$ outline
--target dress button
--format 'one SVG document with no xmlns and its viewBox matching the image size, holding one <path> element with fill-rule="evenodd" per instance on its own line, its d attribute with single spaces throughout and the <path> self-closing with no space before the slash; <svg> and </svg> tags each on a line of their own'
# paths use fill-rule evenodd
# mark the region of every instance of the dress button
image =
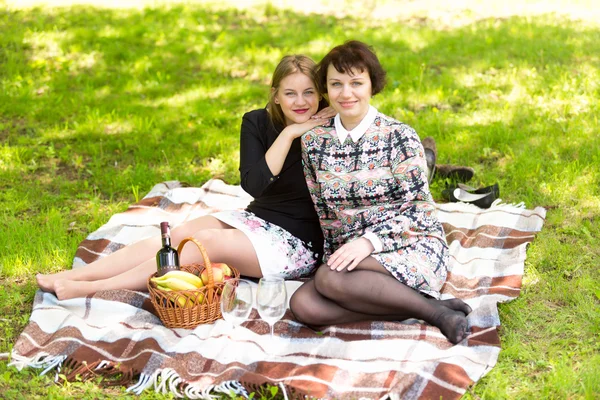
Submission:
<svg viewBox="0 0 600 400">
<path fill-rule="evenodd" d="M 271 179 L 270 177 L 270 181 L 273 181 L 274 180 L 273 176 Z"/>
</svg>

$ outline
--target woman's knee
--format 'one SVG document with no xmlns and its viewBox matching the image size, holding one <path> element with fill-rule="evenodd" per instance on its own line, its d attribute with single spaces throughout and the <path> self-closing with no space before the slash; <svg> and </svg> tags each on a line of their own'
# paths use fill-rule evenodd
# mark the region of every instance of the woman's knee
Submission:
<svg viewBox="0 0 600 400">
<path fill-rule="evenodd" d="M 340 272 L 331 270 L 328 266 L 324 264 L 318 268 L 314 281 L 315 289 L 323 296 L 330 299 L 335 300 L 339 299 L 344 294 L 344 290 L 341 274 L 349 273 L 345 271 Z"/>
<path fill-rule="evenodd" d="M 209 215 L 187 221 L 171 230 L 171 234 L 173 242 L 178 243 L 188 237 L 194 237 L 198 240 L 198 233 L 210 230 L 220 230 L 230 228 L 230 227 L 219 220 Z"/>
<path fill-rule="evenodd" d="M 194 233 L 193 236 L 194 238 L 202 243 L 207 243 L 212 241 L 215 236 L 219 236 L 221 234 L 220 229 L 203 229 Z"/>
<path fill-rule="evenodd" d="M 322 323 L 321 316 L 314 304 L 314 301 L 311 297 L 310 291 L 306 290 L 302 290 L 302 287 L 294 293 L 290 299 L 290 308 L 297 321 L 309 326 L 316 326 L 324 324 Z"/>
<path fill-rule="evenodd" d="M 302 323 L 309 324 L 312 317 L 310 308 L 307 303 L 308 300 L 299 288 L 292 296 L 290 299 L 290 309 L 294 315 L 297 320 Z"/>
<path fill-rule="evenodd" d="M 203 229 L 187 236 L 188 237 L 192 237 L 199 242 L 204 248 L 212 261 L 219 261 L 220 255 L 220 249 L 226 239 L 225 234 L 226 229 Z M 203 262 L 203 257 L 197 247 L 192 243 L 186 243 L 182 256 L 184 260 L 179 261 L 183 263 Z M 181 238 L 181 242 L 185 238 Z"/>
</svg>

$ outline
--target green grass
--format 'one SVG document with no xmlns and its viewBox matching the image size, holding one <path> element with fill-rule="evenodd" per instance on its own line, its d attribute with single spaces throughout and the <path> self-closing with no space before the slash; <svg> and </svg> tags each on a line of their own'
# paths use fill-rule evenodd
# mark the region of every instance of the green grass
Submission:
<svg viewBox="0 0 600 400">
<path fill-rule="evenodd" d="M 543 230 L 528 250 L 523 291 L 518 299 L 500 306 L 502 351 L 497 365 L 465 395 L 467 399 L 557 398 L 595 399 L 600 391 L 600 133 L 600 24 L 569 18 L 567 1 L 552 13 L 519 15 L 519 2 L 506 1 L 517 12 L 497 17 L 456 9 L 450 22 L 421 12 L 397 14 L 393 19 L 361 19 L 359 2 L 350 2 L 349 15 L 307 14 L 270 5 L 245 10 L 190 2 L 150 7 L 112 9 L 88 6 L 30 8 L 2 7 L 0 19 L 0 211 L 3 222 L 0 237 L 0 353 L 9 352 L 28 319 L 35 291 L 34 274 L 68 268 L 80 241 L 159 182 L 174 179 L 196 184 L 217 176 L 231 183 L 238 183 L 238 136 L 242 113 L 265 105 L 270 73 L 282 55 L 302 52 L 318 60 L 330 47 L 356 37 L 374 46 L 388 72 L 388 87 L 372 101 L 382 111 L 412 125 L 422 137 L 435 136 L 440 162 L 471 165 L 476 171 L 474 186 L 499 182 L 504 202 L 547 207 L 548 217 Z M 19 373 L 0 362 L 0 398 L 108 398 L 124 395 L 120 388 L 99 390 L 93 383 L 76 383 L 59 386 L 29 370 Z M 439 199 L 445 182 L 437 180 L 433 185 L 434 196 Z M 163 398 L 148 392 L 143 399 Z M 376 2 L 367 2 L 367 14 Z"/>
</svg>

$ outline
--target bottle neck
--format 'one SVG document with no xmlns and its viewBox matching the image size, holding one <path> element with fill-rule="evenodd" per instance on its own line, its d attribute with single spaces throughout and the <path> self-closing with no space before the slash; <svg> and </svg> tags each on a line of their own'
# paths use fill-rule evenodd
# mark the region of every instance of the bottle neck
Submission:
<svg viewBox="0 0 600 400">
<path fill-rule="evenodd" d="M 169 235 L 167 234 L 168 235 L 163 235 L 162 240 L 163 247 L 170 247 L 171 245 L 171 239 Z"/>
</svg>

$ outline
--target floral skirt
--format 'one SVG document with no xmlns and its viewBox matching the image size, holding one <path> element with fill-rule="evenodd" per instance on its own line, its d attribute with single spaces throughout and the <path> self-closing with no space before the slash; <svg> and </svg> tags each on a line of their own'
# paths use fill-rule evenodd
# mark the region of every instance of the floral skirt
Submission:
<svg viewBox="0 0 600 400">
<path fill-rule="evenodd" d="M 401 249 L 397 251 L 392 251 L 372 254 L 373 257 L 381 264 L 398 280 L 408 286 L 418 291 L 426 294 L 436 299 L 440 299 L 440 291 L 446 280 L 449 260 L 449 253 L 447 245 L 441 240 L 434 237 L 425 237 L 420 240 L 407 247 Z"/>
<path fill-rule="evenodd" d="M 234 211 L 224 211 L 213 214 L 211 216 L 243 232 L 251 242 L 256 252 L 263 276 L 270 275 L 277 275 L 287 279 L 296 279 L 312 274 L 317 266 L 316 255 L 307 244 L 279 226 L 266 221 L 247 211 L 232 210 Z"/>
</svg>

